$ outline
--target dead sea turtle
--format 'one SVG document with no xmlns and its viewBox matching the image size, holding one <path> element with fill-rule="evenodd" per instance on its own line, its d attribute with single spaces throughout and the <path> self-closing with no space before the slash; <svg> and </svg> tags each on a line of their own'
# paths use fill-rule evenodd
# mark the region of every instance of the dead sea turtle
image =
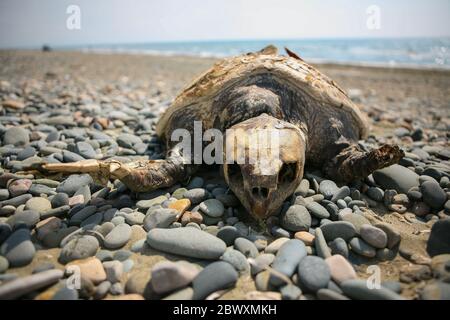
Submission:
<svg viewBox="0 0 450 320">
<path fill-rule="evenodd" d="M 198 78 L 179 95 L 157 123 L 157 134 L 166 142 L 167 154 L 165 160 L 137 161 L 126 164 L 109 160 L 102 161 L 92 160 L 62 164 L 43 164 L 42 169 L 50 171 L 88 173 L 100 180 L 119 179 L 133 191 L 142 192 L 170 186 L 192 175 L 200 165 L 189 163 L 176 141 L 172 141 L 171 136 L 175 129 L 184 128 L 194 136 L 195 121 L 200 121 L 203 132 L 209 129 L 216 129 L 222 132 L 230 128 L 235 130 L 244 129 L 237 137 L 232 151 L 248 156 L 248 150 L 254 148 L 246 138 L 256 129 L 276 129 L 279 133 L 279 151 L 276 157 L 264 144 L 258 144 L 260 159 L 243 163 L 230 162 L 227 158 L 222 167 L 226 182 L 247 210 L 256 218 L 263 219 L 276 212 L 286 198 L 294 192 L 302 179 L 305 162 L 310 166 L 320 168 L 326 176 L 336 181 L 348 182 L 365 177 L 375 170 L 398 162 L 405 155 L 398 146 L 384 145 L 377 149 L 367 152 L 357 142 L 367 136 L 368 125 L 364 116 L 359 109 L 336 83 L 305 62 L 295 54 L 287 49 L 288 56 L 279 55 L 275 47 L 269 46 L 260 51 L 226 59 L 217 63 Z M 231 143 L 227 135 L 224 142 Z"/>
</svg>

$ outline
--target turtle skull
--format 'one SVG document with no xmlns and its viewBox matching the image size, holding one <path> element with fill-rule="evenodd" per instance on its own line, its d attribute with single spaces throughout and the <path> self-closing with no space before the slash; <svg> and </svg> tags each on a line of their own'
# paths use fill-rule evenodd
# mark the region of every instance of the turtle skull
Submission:
<svg viewBox="0 0 450 320">
<path fill-rule="evenodd" d="M 304 153 L 305 145 L 304 136 L 300 130 L 293 125 L 264 114 L 240 123 L 232 127 L 226 134 L 226 145 L 224 169 L 225 180 L 247 210 L 257 219 L 264 219 L 274 213 L 283 203 L 286 198 L 293 193 L 299 184 L 302 177 L 305 158 Z"/>
</svg>

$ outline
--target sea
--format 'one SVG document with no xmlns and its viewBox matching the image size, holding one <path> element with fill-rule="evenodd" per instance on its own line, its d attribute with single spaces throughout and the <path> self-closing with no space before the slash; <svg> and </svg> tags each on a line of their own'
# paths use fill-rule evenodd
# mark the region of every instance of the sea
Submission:
<svg viewBox="0 0 450 320">
<path fill-rule="evenodd" d="M 450 69 L 450 38 L 401 38 L 377 39 L 371 38 L 369 39 L 302 39 L 276 40 L 272 39 L 260 40 L 201 41 L 171 42 L 134 43 L 120 44 L 110 44 L 79 46 L 75 49 L 91 52 L 128 53 L 163 55 L 177 55 L 207 57 L 226 57 L 259 50 L 270 43 L 282 49 L 286 47 L 295 52 L 307 62 L 316 63 L 328 63 L 375 66 L 446 69 Z"/>
</svg>

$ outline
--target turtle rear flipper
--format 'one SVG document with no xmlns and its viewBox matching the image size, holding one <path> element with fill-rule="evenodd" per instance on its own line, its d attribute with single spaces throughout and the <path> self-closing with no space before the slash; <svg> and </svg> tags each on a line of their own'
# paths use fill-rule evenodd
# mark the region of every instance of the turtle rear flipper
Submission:
<svg viewBox="0 0 450 320">
<path fill-rule="evenodd" d="M 325 164 L 324 169 L 325 174 L 331 178 L 344 182 L 349 182 L 367 177 L 369 175 L 374 171 L 397 163 L 405 154 L 398 146 L 386 144 L 369 152 L 362 151 L 358 145 L 352 145 L 344 149 L 332 159 Z"/>
<path fill-rule="evenodd" d="M 76 173 L 87 173 L 93 177 L 94 181 L 104 185 L 111 179 L 118 179 L 124 183 L 129 189 L 135 192 L 145 192 L 154 190 L 159 188 L 168 187 L 183 179 L 188 172 L 187 167 L 183 162 L 168 159 L 166 160 L 156 160 L 136 161 L 128 163 L 124 163 L 113 160 L 86 160 L 70 163 L 58 163 L 42 164 L 40 171 L 45 172 Z"/>
</svg>

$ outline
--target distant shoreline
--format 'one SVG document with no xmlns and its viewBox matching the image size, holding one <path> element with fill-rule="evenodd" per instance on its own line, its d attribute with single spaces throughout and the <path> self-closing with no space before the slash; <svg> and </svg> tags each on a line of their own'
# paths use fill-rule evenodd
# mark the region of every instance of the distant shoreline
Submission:
<svg viewBox="0 0 450 320">
<path fill-rule="evenodd" d="M 365 68 L 375 70 L 385 70 L 410 71 L 424 71 L 450 73 L 450 65 L 446 66 L 438 67 L 434 65 L 404 64 L 394 64 L 370 62 L 346 62 L 317 59 L 305 59 L 306 62 L 312 65 L 323 66 L 327 66 L 339 68 L 345 68 L 349 67 L 354 68 Z M 51 52 L 59 53 L 78 54 L 112 55 L 137 56 L 148 56 L 165 58 L 169 58 L 213 60 L 218 60 L 231 56 L 199 55 L 197 54 L 164 52 L 147 50 L 147 51 L 142 50 L 102 49 L 58 49 L 52 49 Z M 0 52 L 31 52 L 42 52 L 42 50 L 30 49 L 0 49 Z M 280 50 L 280 53 L 284 54 L 284 50 Z"/>
</svg>

